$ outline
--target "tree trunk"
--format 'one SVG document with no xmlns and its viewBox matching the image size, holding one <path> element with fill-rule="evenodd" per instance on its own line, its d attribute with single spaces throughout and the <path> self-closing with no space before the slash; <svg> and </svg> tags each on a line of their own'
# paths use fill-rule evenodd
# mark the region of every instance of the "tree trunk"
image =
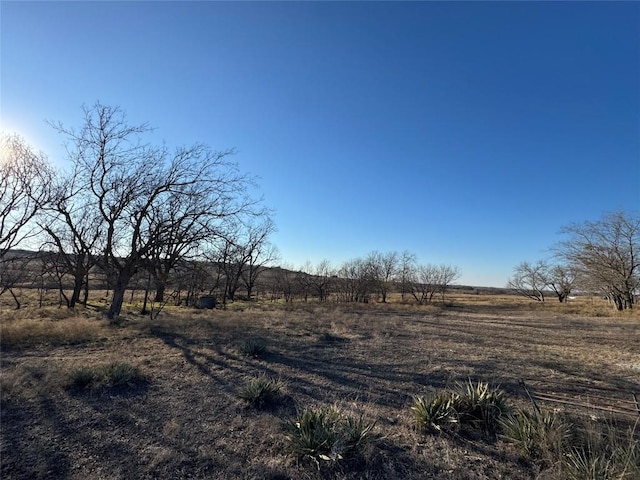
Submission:
<svg viewBox="0 0 640 480">
<path fill-rule="evenodd" d="M 141 314 L 144 315 L 148 314 L 147 306 L 150 288 L 151 278 L 151 274 L 149 274 L 147 282 L 145 289 L 144 296 L 143 306 L 141 310 Z M 160 302 L 162 301 L 161 299 Z"/>
<path fill-rule="evenodd" d="M 82 273 L 77 273 L 74 277 L 74 286 L 71 298 L 68 303 L 68 308 L 75 308 L 75 304 L 79 302 L 81 291 L 82 293 L 82 288 L 84 276 Z"/>
<path fill-rule="evenodd" d="M 107 314 L 107 318 L 111 320 L 115 319 L 120 314 L 124 300 L 124 297 L 128 283 L 129 277 L 125 277 L 121 276 L 121 277 L 117 279 L 113 287 L 113 292 L 112 301 Z"/>
<path fill-rule="evenodd" d="M 16 310 L 18 310 L 21 308 L 21 304 L 19 300 L 13 291 L 13 289 L 11 288 L 9 288 L 7 289 L 13 298 L 15 303 L 16 303 Z"/>
<path fill-rule="evenodd" d="M 162 303 L 164 300 L 164 296 L 166 287 L 165 282 L 161 279 L 157 279 L 158 284 L 157 284 L 156 288 L 155 297 L 154 301 L 157 303 Z"/>
<path fill-rule="evenodd" d="M 84 307 L 86 307 L 88 302 L 89 292 L 89 273 L 87 270 L 84 281 L 84 293 L 83 300 L 82 302 Z"/>
</svg>

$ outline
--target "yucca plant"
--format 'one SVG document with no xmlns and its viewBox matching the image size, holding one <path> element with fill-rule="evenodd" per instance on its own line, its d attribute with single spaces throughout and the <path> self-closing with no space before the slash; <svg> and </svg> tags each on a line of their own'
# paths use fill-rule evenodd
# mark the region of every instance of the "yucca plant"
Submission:
<svg viewBox="0 0 640 480">
<path fill-rule="evenodd" d="M 545 457 L 552 462 L 561 457 L 563 451 L 569 441 L 571 434 L 571 426 L 565 422 L 557 415 L 550 413 L 535 413 L 525 410 L 520 410 L 501 419 L 500 424 L 504 440 L 511 443 L 524 454 L 532 458 L 541 458 Z"/>
<path fill-rule="evenodd" d="M 105 383 L 110 386 L 129 386 L 131 387 L 145 380 L 145 377 L 139 372 L 138 368 L 126 363 L 112 363 L 103 367 L 103 374 Z"/>
<path fill-rule="evenodd" d="M 279 394 L 283 387 L 283 382 L 278 379 L 269 378 L 263 375 L 258 377 L 252 378 L 247 380 L 245 385 L 238 395 L 242 399 L 246 401 L 250 405 L 257 408 L 261 408 L 270 403 Z"/>
<path fill-rule="evenodd" d="M 458 401 L 455 396 L 449 393 L 441 393 L 428 397 L 420 396 L 416 397 L 411 408 L 415 416 L 416 424 L 419 430 L 423 431 L 434 430 L 440 431 L 443 425 L 454 423 L 458 421 L 457 413 L 453 405 Z"/>
<path fill-rule="evenodd" d="M 287 424 L 287 438 L 289 449 L 298 459 L 311 459 L 319 469 L 321 462 L 335 462 L 353 456 L 362 451 L 364 447 L 372 441 L 374 437 L 373 430 L 375 423 L 366 421 L 362 415 L 357 418 L 342 415 L 336 408 L 322 408 L 318 409 L 308 409 L 299 414 L 296 420 Z"/>
<path fill-rule="evenodd" d="M 622 434 L 611 425 L 595 429 L 591 425 L 583 429 L 575 440 L 575 444 L 563 458 L 563 473 L 568 480 L 610 480 L 636 479 L 640 477 L 640 446 L 635 434 L 637 424 L 629 431 L 628 438 Z"/>
<path fill-rule="evenodd" d="M 340 437 L 344 446 L 343 450 L 345 455 L 363 448 L 372 441 L 374 437 L 372 431 L 375 425 L 375 422 L 369 422 L 364 419 L 364 415 L 362 414 L 356 418 L 348 416 L 343 418 L 341 425 Z"/>
<path fill-rule="evenodd" d="M 80 367 L 72 372 L 70 376 L 70 386 L 77 388 L 82 389 L 90 387 L 98 382 L 100 376 L 93 367 Z"/>
<path fill-rule="evenodd" d="M 319 460 L 329 461 L 339 459 L 341 454 L 333 451 L 338 438 L 338 434 L 336 426 L 339 420 L 338 411 L 332 408 L 323 408 L 319 409 L 308 409 L 299 414 L 296 420 L 288 423 L 287 428 L 288 432 L 286 436 L 290 450 L 298 459 L 305 458 L 311 458 L 319 468 Z"/>
<path fill-rule="evenodd" d="M 463 384 L 457 384 L 456 392 L 452 395 L 454 400 L 452 408 L 457 412 L 460 423 L 469 424 L 479 427 L 487 433 L 495 433 L 499 426 L 499 419 L 507 415 L 510 411 L 506 395 L 503 391 L 497 388 L 492 388 L 488 383 L 484 382 L 473 383 L 470 379 Z"/>
<path fill-rule="evenodd" d="M 574 448 L 565 456 L 564 467 L 564 472 L 566 480 L 612 480 L 619 477 L 615 474 L 615 464 L 612 458 L 602 454 L 596 454 L 584 448 Z"/>
<path fill-rule="evenodd" d="M 266 342 L 261 338 L 250 338 L 244 341 L 242 348 L 242 352 L 247 356 L 258 357 L 266 353 L 267 349 Z"/>
</svg>

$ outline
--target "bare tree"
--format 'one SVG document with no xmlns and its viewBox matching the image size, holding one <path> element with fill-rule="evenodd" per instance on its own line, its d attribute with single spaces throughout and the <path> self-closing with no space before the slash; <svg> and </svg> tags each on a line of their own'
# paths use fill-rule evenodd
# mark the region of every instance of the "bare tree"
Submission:
<svg viewBox="0 0 640 480">
<path fill-rule="evenodd" d="M 103 219 L 96 208 L 88 189 L 78 170 L 74 169 L 70 174 L 66 175 L 59 174 L 55 176 L 52 200 L 45 210 L 40 226 L 48 238 L 42 247 L 52 249 L 58 252 L 56 256 L 56 267 L 62 274 L 71 276 L 73 280 L 73 289 L 71 297 L 67 299 L 67 306 L 72 309 L 79 302 L 81 293 L 84 287 L 85 296 L 83 302 L 86 306 L 89 289 L 89 274 L 92 268 L 98 263 L 105 232 L 105 225 Z"/>
<path fill-rule="evenodd" d="M 401 292 L 401 296 L 402 300 L 405 300 L 406 295 L 410 293 L 412 289 L 411 286 L 417 266 L 417 260 L 416 255 L 406 250 L 401 255 L 399 262 L 399 277 Z"/>
<path fill-rule="evenodd" d="M 328 298 L 331 291 L 332 285 L 336 276 L 329 260 L 325 259 L 318 263 L 314 268 L 308 262 L 305 268 L 305 272 L 309 274 L 307 278 L 311 291 L 315 293 L 321 302 L 326 301 Z"/>
<path fill-rule="evenodd" d="M 22 244 L 38 232 L 37 225 L 33 220 L 39 212 L 50 200 L 50 190 L 52 171 L 47 159 L 41 154 L 34 151 L 21 136 L 14 134 L 7 134 L 3 132 L 0 135 L 0 257 L 1 260 L 10 249 Z"/>
<path fill-rule="evenodd" d="M 543 302 L 545 300 L 544 291 L 549 284 L 548 271 L 548 265 L 545 261 L 541 260 L 533 264 L 525 261 L 516 266 L 512 277 L 508 280 L 507 287 L 512 289 L 519 294 L 530 299 Z"/>
<path fill-rule="evenodd" d="M 33 285 L 33 272 L 38 270 L 32 266 L 33 256 L 32 252 L 16 249 L 7 252 L 2 258 L 0 262 L 0 296 L 7 292 L 10 294 L 14 301 L 16 309 L 21 309 L 21 304 L 19 292 L 24 285 Z"/>
<path fill-rule="evenodd" d="M 438 279 L 438 271 L 436 265 L 421 265 L 417 266 L 410 284 L 410 292 L 417 302 L 421 305 L 432 301 L 433 297 L 437 291 Z"/>
<path fill-rule="evenodd" d="M 218 282 L 222 287 L 222 303 L 225 307 L 228 300 L 233 302 L 241 285 L 242 273 L 246 260 L 245 255 L 239 237 L 239 233 L 236 226 L 229 228 L 228 226 L 226 234 L 216 239 L 209 247 L 205 253 L 205 258 L 215 266 Z M 236 225 L 233 221 L 231 225 Z"/>
<path fill-rule="evenodd" d="M 568 237 L 557 246 L 558 254 L 565 259 L 567 263 L 576 267 L 584 283 L 593 285 L 602 290 L 618 311 L 634 307 L 636 296 L 640 287 L 640 212 L 630 212 L 618 211 L 605 214 L 600 220 L 593 222 L 575 223 L 563 228 L 562 232 Z"/>
<path fill-rule="evenodd" d="M 277 267 L 273 270 L 274 274 L 274 288 L 283 295 L 286 303 L 292 302 L 295 297 L 299 292 L 300 281 L 298 277 L 302 274 L 295 270 L 293 266 L 284 264 L 279 267 Z"/>
<path fill-rule="evenodd" d="M 444 265 L 444 264 L 439 266 L 439 284 L 438 291 L 441 297 L 441 300 L 444 304 L 447 290 L 448 290 L 452 283 L 456 281 L 461 275 L 459 268 L 454 266 Z"/>
<path fill-rule="evenodd" d="M 28 266 L 32 257 L 31 253 L 13 251 L 16 247 L 29 248 L 28 242 L 40 232 L 36 220 L 41 210 L 50 200 L 50 190 L 52 171 L 44 155 L 35 152 L 21 136 L 14 134 L 7 134 L 3 132 L 0 136 L 0 293 L 10 292 L 18 310 L 21 304 L 15 289 L 28 281 Z"/>
<path fill-rule="evenodd" d="M 575 285 L 578 278 L 578 274 L 577 269 L 570 265 L 557 264 L 550 267 L 547 274 L 548 285 L 551 287 L 556 294 L 560 303 L 563 303 L 569 296 Z"/>
<path fill-rule="evenodd" d="M 410 292 L 419 304 L 432 303 L 433 299 L 436 294 L 440 294 L 442 301 L 444 302 L 446 292 L 449 286 L 460 276 L 459 268 L 446 265 L 441 265 L 425 264 L 423 265 L 418 265 L 413 273 L 410 285 Z"/>
<path fill-rule="evenodd" d="M 374 287 L 383 303 L 386 303 L 389 290 L 392 285 L 392 281 L 395 277 L 399 268 L 399 257 L 397 252 L 391 252 L 383 253 L 375 251 L 369 254 L 365 262 L 368 266 L 370 276 L 374 284 Z"/>
<path fill-rule="evenodd" d="M 244 265 L 241 271 L 241 276 L 247 291 L 247 299 L 251 300 L 258 277 L 264 272 L 268 265 L 277 260 L 279 256 L 277 248 L 269 242 L 269 236 L 275 231 L 275 225 L 270 217 L 264 217 L 263 221 L 259 223 L 252 223 L 246 226 L 245 238 L 242 246 Z"/>
<path fill-rule="evenodd" d="M 83 127 L 78 132 L 58 124 L 57 129 L 72 141 L 71 155 L 80 184 L 89 192 L 90 203 L 104 226 L 104 238 L 99 261 L 107 276 L 114 293 L 107 315 L 111 319 L 120 314 L 127 285 L 139 270 L 148 266 L 150 260 L 169 243 L 183 254 L 206 230 L 209 235 L 217 223 L 226 218 L 246 212 L 254 203 L 245 194 L 250 179 L 238 173 L 236 166 L 228 161 L 231 151 L 216 152 L 203 145 L 178 148 L 172 153 L 164 147 L 155 147 L 142 142 L 142 135 L 150 129 L 146 124 L 134 126 L 129 125 L 124 114 L 119 108 L 98 104 L 86 109 Z M 192 237 L 191 232 L 197 232 L 197 238 Z"/>
<path fill-rule="evenodd" d="M 361 258 L 357 258 L 344 262 L 338 272 L 338 278 L 336 284 L 340 299 L 347 302 L 361 302 L 365 303 L 369 302 L 372 293 L 376 287 L 372 275 L 373 271 L 369 262 Z"/>
</svg>

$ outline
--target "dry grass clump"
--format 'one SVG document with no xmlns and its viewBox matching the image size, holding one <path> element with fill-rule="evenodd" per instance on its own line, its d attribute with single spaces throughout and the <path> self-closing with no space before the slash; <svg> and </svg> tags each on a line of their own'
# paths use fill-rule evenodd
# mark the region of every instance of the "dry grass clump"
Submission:
<svg viewBox="0 0 640 480">
<path fill-rule="evenodd" d="M 146 376 L 136 367 L 127 363 L 121 362 L 115 362 L 107 364 L 87 367 L 81 367 L 74 370 L 71 374 L 69 380 L 69 386 L 78 389 L 89 389 L 119 387 L 133 388 L 144 385 L 147 381 Z"/>
<path fill-rule="evenodd" d="M 25 316 L 2 321 L 0 325 L 0 347 L 4 349 L 29 347 L 41 344 L 52 345 L 72 345 L 85 343 L 107 336 L 108 322 L 95 318 L 89 318 L 75 314 L 70 314 L 58 319 L 31 317 Z"/>
</svg>

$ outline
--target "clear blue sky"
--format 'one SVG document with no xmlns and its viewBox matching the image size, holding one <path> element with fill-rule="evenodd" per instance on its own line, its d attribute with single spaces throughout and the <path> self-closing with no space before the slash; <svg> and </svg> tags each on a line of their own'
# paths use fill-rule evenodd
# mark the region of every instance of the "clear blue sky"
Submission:
<svg viewBox="0 0 640 480">
<path fill-rule="evenodd" d="M 516 263 L 546 257 L 563 224 L 596 219 L 606 210 L 640 208 L 640 2 L 374 2 L 260 2 L 1 2 L 1 129 L 19 132 L 56 162 L 65 160 L 60 138 L 44 120 L 80 125 L 83 105 L 98 102 L 123 108 L 132 123 L 150 122 L 158 138 L 173 146 L 201 141 L 217 149 L 237 148 L 236 160 L 243 170 L 257 176 L 266 204 L 274 209 L 278 233 L 273 237 L 285 262 L 297 266 L 327 258 L 335 265 L 373 250 L 412 250 L 423 263 L 456 264 L 462 271 L 461 284 L 504 286 Z"/>
</svg>

